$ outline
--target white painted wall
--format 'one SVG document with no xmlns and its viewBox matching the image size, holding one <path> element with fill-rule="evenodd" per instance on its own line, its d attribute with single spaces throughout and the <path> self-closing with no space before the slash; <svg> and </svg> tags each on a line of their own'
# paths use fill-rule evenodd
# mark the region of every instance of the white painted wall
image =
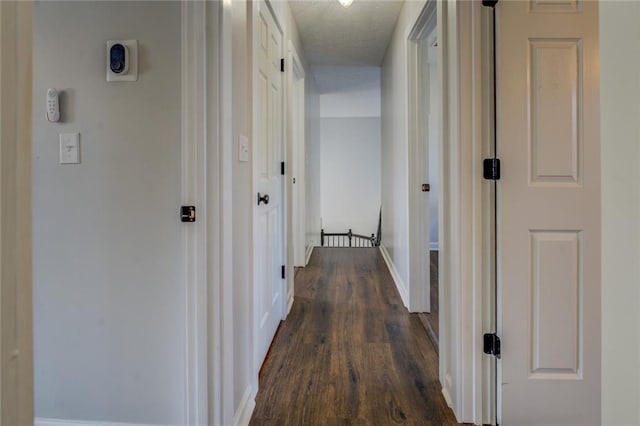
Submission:
<svg viewBox="0 0 640 426">
<path fill-rule="evenodd" d="M 387 251 L 396 269 L 406 295 L 409 272 L 408 219 L 408 141 L 407 114 L 407 73 L 406 66 L 407 58 L 404 31 L 409 19 L 407 4 L 405 3 L 383 61 L 381 73 L 381 107 L 382 111 L 381 130 L 382 174 L 381 178 L 382 220 L 382 244 Z"/>
<path fill-rule="evenodd" d="M 321 130 L 320 117 L 320 97 L 313 73 L 307 73 L 305 81 L 307 85 L 306 102 L 306 115 L 307 113 L 305 148 L 305 185 L 306 231 L 306 245 L 307 249 L 311 246 L 319 246 L 321 242 L 320 239 L 320 231 L 322 227 L 321 218 L 321 169 L 320 165 L 321 151 L 320 128 Z"/>
<path fill-rule="evenodd" d="M 367 118 L 321 118 L 321 178 L 322 224 L 325 232 L 347 232 L 350 228 L 355 233 L 368 236 L 376 233 L 380 206 L 380 117 L 371 117 Z"/>
<path fill-rule="evenodd" d="M 327 232 L 347 232 L 350 228 L 355 233 L 363 235 L 376 234 L 381 200 L 380 193 L 380 68 L 368 66 L 320 66 L 313 68 L 320 90 L 320 153 L 322 228 Z"/>
<path fill-rule="evenodd" d="M 324 118 L 333 118 L 380 117 L 380 68 L 373 66 L 354 66 L 314 65 L 313 70 L 321 97 L 320 116 Z"/>
<path fill-rule="evenodd" d="M 409 273 L 409 258 L 408 187 L 409 183 L 408 168 L 408 141 L 407 56 L 407 41 L 409 34 L 426 2 L 420 0 L 405 2 L 383 61 L 381 83 L 382 133 L 381 147 L 382 153 L 382 221 L 383 225 L 382 244 L 388 253 L 398 275 L 399 285 L 408 293 Z M 432 187 L 438 185 L 437 181 L 432 180 Z M 433 236 L 438 234 L 432 231 Z"/>
<path fill-rule="evenodd" d="M 602 183 L 602 413 L 602 425 L 635 425 L 640 424 L 640 293 L 640 169 L 640 61 L 640 2 L 609 1 L 600 3 L 601 81 Z"/>
<path fill-rule="evenodd" d="M 428 171 L 429 173 L 429 182 L 431 186 L 429 196 L 429 215 L 430 223 L 429 230 L 430 247 L 433 251 L 439 249 L 439 205 L 440 193 L 439 189 L 440 183 L 439 149 L 441 135 L 440 122 L 441 121 L 440 100 L 441 99 L 438 81 L 438 61 L 436 48 L 429 48 L 429 73 L 430 107 L 428 119 L 429 133 L 428 151 L 429 161 Z"/>
<path fill-rule="evenodd" d="M 180 2 L 37 2 L 34 7 L 33 173 L 35 377 L 35 413 L 38 417 L 155 424 L 180 424 L 184 422 L 185 362 L 185 307 L 181 236 L 182 225 L 178 217 L 181 184 L 180 123 Z M 106 39 L 139 39 L 139 82 L 130 83 L 107 83 L 105 76 Z M 58 133 L 81 132 L 81 165 L 58 165 Z M 52 124 L 44 119 L 45 92 L 49 86 L 62 90 L 62 123 Z"/>
</svg>

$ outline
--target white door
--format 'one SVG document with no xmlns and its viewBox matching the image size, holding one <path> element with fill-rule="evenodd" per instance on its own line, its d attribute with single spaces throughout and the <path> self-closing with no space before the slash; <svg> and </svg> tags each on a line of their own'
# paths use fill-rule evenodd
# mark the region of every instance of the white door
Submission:
<svg viewBox="0 0 640 426">
<path fill-rule="evenodd" d="M 499 1 L 498 6 L 498 154 L 502 161 L 502 177 L 498 185 L 499 314 L 498 332 L 502 339 L 501 376 L 499 390 L 501 405 L 501 425 L 594 425 L 600 423 L 600 195 L 598 29 L 598 3 L 591 1 L 538 1 Z"/>
<path fill-rule="evenodd" d="M 254 186 L 255 190 L 254 211 L 254 255 L 255 339 L 255 367 L 260 368 L 283 314 L 283 292 L 284 284 L 281 268 L 284 264 L 283 189 L 283 177 L 281 173 L 281 163 L 284 159 L 283 144 L 283 74 L 281 70 L 282 46 L 282 33 L 272 13 L 264 1 L 256 1 L 255 5 L 254 22 L 254 128 L 253 136 L 254 146 Z"/>
</svg>

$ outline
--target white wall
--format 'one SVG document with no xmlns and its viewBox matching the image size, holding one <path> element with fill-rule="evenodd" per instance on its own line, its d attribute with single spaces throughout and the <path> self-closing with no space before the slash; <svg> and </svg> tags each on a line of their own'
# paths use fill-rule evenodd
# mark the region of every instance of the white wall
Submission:
<svg viewBox="0 0 640 426">
<path fill-rule="evenodd" d="M 320 66 L 312 68 L 320 89 L 320 151 L 322 228 L 327 232 L 347 232 L 350 228 L 356 234 L 369 235 L 376 233 L 381 200 L 380 193 L 381 176 L 380 169 L 380 68 L 369 66 Z"/>
<path fill-rule="evenodd" d="M 306 101 L 307 103 L 306 108 L 307 120 L 305 129 L 306 133 L 305 144 L 305 187 L 306 231 L 306 245 L 307 249 L 311 246 L 320 246 L 321 214 L 321 170 L 320 165 L 321 151 L 320 128 L 321 130 L 320 117 L 320 97 L 313 73 L 307 73 L 305 81 L 307 85 Z"/>
<path fill-rule="evenodd" d="M 408 55 L 407 42 L 409 34 L 426 2 L 420 0 L 405 2 L 382 64 L 382 175 L 382 221 L 383 225 L 382 244 L 388 253 L 398 274 L 399 284 L 408 293 L 409 273 L 409 237 L 408 208 L 409 204 L 408 191 L 409 180 L 408 171 L 408 130 L 407 67 Z M 437 187 L 438 183 L 434 175 L 431 179 L 432 187 Z M 438 209 L 435 202 L 431 208 Z M 431 235 L 438 235 L 433 230 Z"/>
<path fill-rule="evenodd" d="M 320 116 L 324 118 L 331 118 L 380 117 L 381 112 L 380 105 L 380 68 L 375 66 L 357 66 L 313 65 L 313 71 L 321 97 Z"/>
<path fill-rule="evenodd" d="M 33 174 L 35 378 L 35 414 L 39 417 L 156 424 L 181 424 L 184 420 L 185 311 L 180 222 L 177 214 L 180 203 L 180 2 L 37 2 L 34 8 Z M 139 81 L 132 83 L 106 83 L 105 73 L 106 40 L 116 38 L 140 40 Z M 58 133 L 81 132 L 81 161 L 79 165 L 58 165 Z M 45 94 L 49 86 L 62 90 L 63 123 L 48 123 L 44 117 Z"/>
<path fill-rule="evenodd" d="M 429 209 L 430 227 L 429 236 L 431 249 L 435 250 L 439 249 L 439 205 L 440 193 L 439 189 L 440 183 L 440 168 L 439 163 L 441 130 L 440 129 L 441 111 L 439 111 L 441 98 L 438 80 L 438 61 L 436 48 L 429 48 L 429 81 L 430 107 L 428 119 L 429 132 L 428 147 L 429 165 L 428 169 L 429 175 L 429 182 L 431 186 L 429 196 Z"/>
<path fill-rule="evenodd" d="M 640 2 L 610 1 L 600 3 L 601 77 L 602 208 L 602 326 L 602 425 L 640 425 L 640 262 L 640 124 Z"/>
<path fill-rule="evenodd" d="M 370 117 L 366 118 L 321 118 L 321 178 L 322 224 L 325 232 L 347 232 L 350 228 L 355 233 L 367 236 L 376 233 L 380 206 L 380 117 Z"/>
<path fill-rule="evenodd" d="M 383 61 L 381 73 L 381 103 L 382 115 L 381 128 L 382 174 L 381 178 L 382 218 L 382 243 L 388 253 L 398 273 L 406 294 L 409 274 L 408 213 L 408 141 L 407 114 L 407 71 L 406 66 L 407 60 L 405 30 L 410 18 L 409 9 L 410 1 L 404 5 Z"/>
</svg>

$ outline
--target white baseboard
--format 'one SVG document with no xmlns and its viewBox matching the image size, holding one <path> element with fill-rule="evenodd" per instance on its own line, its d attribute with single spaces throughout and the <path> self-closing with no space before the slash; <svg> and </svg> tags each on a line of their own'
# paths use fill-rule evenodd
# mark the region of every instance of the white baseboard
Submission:
<svg viewBox="0 0 640 426">
<path fill-rule="evenodd" d="M 308 246 L 306 250 L 305 262 L 305 266 L 308 265 L 309 262 L 314 248 L 314 245 L 312 244 Z"/>
<path fill-rule="evenodd" d="M 380 244 L 380 251 L 390 272 L 403 303 L 407 310 L 409 306 L 408 301 L 408 296 L 406 292 L 406 288 L 388 252 L 384 246 Z"/>
<path fill-rule="evenodd" d="M 445 401 L 454 414 L 458 423 L 464 423 L 458 416 L 455 409 L 453 405 L 453 402 L 449 392 L 445 387 L 442 387 L 441 390 L 443 396 L 445 400 Z"/>
<path fill-rule="evenodd" d="M 430 242 L 430 250 L 433 251 L 439 251 L 439 242 Z"/>
<path fill-rule="evenodd" d="M 245 393 L 242 399 L 234 416 L 234 426 L 248 426 L 252 415 L 255 408 L 255 394 L 253 391 L 252 386 L 247 386 Z"/>
<path fill-rule="evenodd" d="M 46 418 L 36 417 L 34 420 L 34 426 L 159 426 L 159 425 L 132 423 L 113 422 L 99 421 L 77 420 L 58 419 L 52 418 Z"/>
<path fill-rule="evenodd" d="M 441 391 L 447 405 L 453 410 L 453 402 L 450 395 L 449 391 L 444 387 L 442 387 Z"/>
<path fill-rule="evenodd" d="M 293 292 L 291 292 L 288 294 L 287 301 L 288 299 L 287 306 L 287 316 L 290 312 L 294 301 L 294 297 Z"/>
</svg>

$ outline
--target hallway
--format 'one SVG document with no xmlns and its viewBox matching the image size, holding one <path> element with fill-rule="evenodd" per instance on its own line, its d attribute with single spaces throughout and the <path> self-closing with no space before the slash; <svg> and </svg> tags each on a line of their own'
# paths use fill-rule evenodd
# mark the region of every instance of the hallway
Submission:
<svg viewBox="0 0 640 426">
<path fill-rule="evenodd" d="M 438 357 L 418 317 L 409 314 L 403 306 L 386 265 L 377 248 L 316 248 L 308 266 L 298 273 L 295 280 L 295 301 L 287 320 L 282 323 L 261 372 L 260 385 L 251 425 L 380 425 L 401 424 L 424 425 L 451 425 L 457 422 L 442 396 L 438 376 Z"/>
</svg>

